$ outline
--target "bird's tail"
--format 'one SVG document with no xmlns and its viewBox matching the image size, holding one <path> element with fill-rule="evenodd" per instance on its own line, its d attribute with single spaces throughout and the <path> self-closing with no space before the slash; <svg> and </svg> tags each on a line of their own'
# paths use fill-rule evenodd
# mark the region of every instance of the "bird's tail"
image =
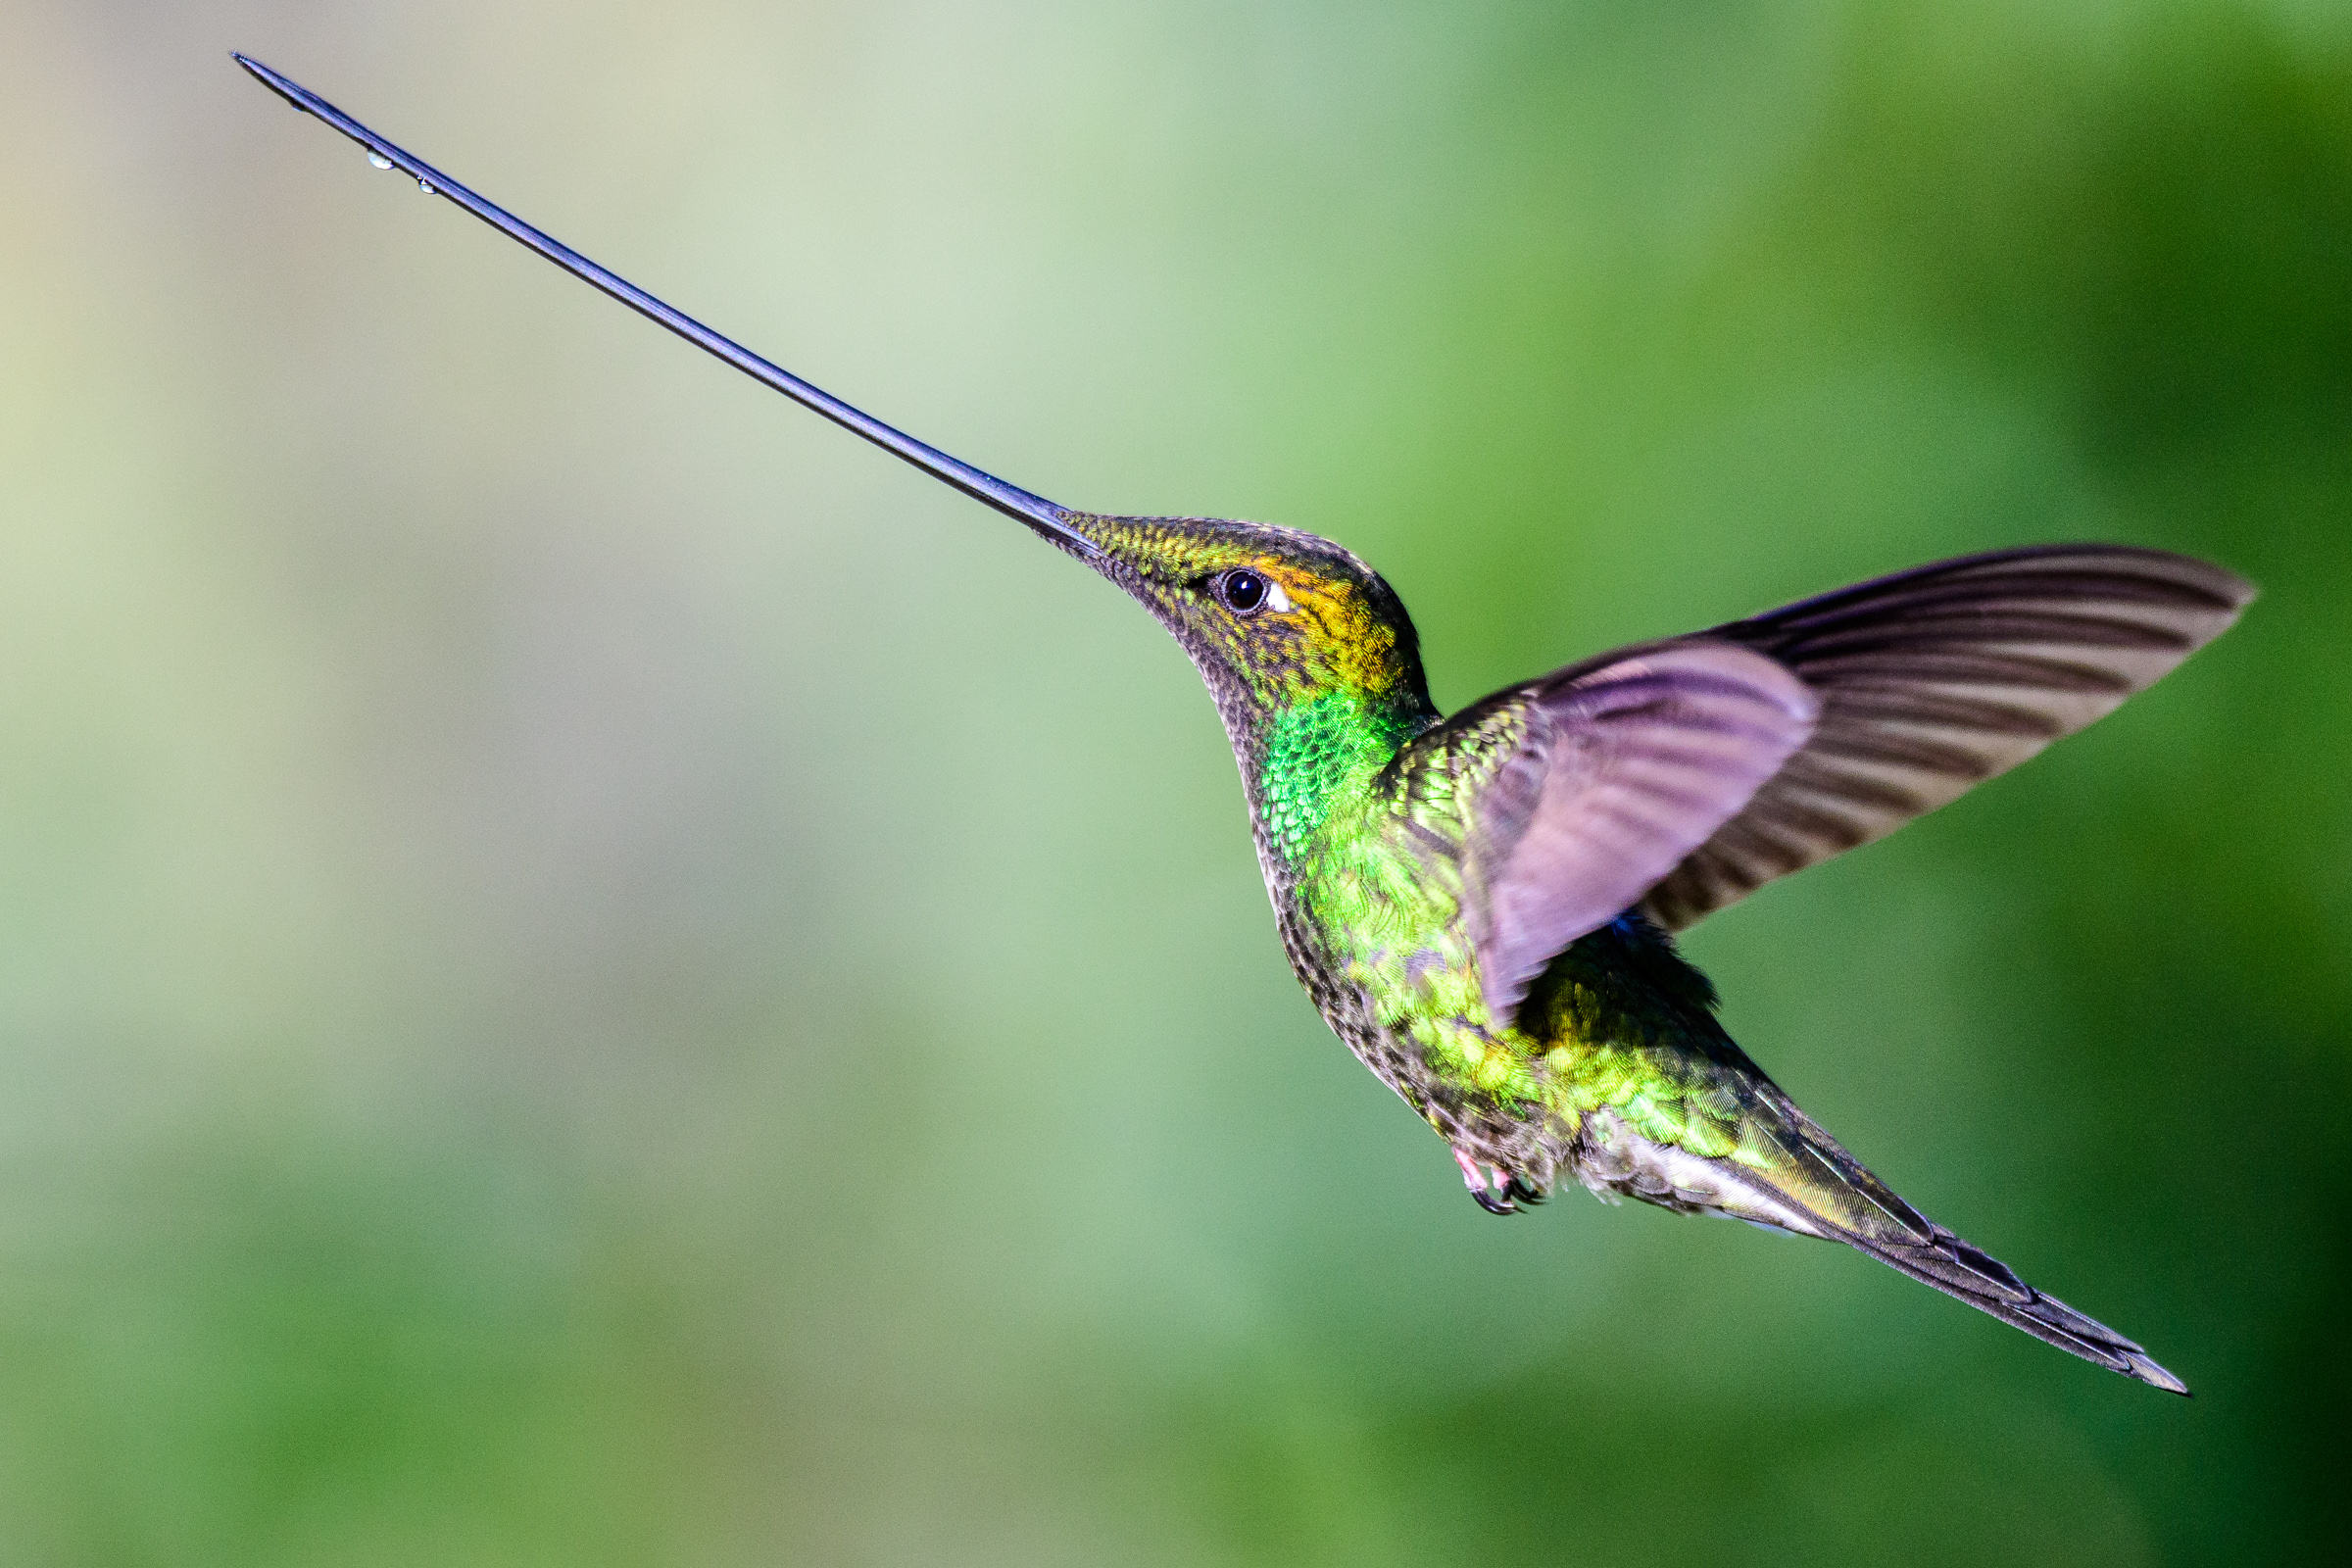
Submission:
<svg viewBox="0 0 2352 1568">
<path fill-rule="evenodd" d="M 1915 1210 L 1788 1102 L 1776 1096 L 1781 1116 L 1769 1116 L 1782 1158 L 1767 1160 L 1763 1169 L 1743 1164 L 1740 1175 L 1814 1225 L 1814 1234 L 1845 1243 L 1899 1271 L 2065 1351 L 2154 1387 L 2184 1396 L 2189 1392 L 2183 1382 L 2150 1358 L 2140 1346 L 2027 1284 L 2013 1269 Z"/>
<path fill-rule="evenodd" d="M 1847 1234 L 1838 1238 L 1904 1274 L 1974 1306 L 2044 1342 L 2099 1365 L 2166 1391 L 2186 1396 L 2186 1384 L 2149 1357 L 2139 1345 L 2027 1284 L 2011 1268 L 1940 1226 L 1923 1220 L 1924 1236 L 1918 1241 L 1887 1241 Z"/>
</svg>

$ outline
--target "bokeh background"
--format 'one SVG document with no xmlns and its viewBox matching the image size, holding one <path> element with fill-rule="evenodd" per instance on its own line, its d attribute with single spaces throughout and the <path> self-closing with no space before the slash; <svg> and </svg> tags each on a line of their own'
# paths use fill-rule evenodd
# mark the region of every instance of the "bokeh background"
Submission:
<svg viewBox="0 0 2352 1568">
<path fill-rule="evenodd" d="M 3 3 L 0 121 L 0 1559 L 19 1564 L 699 1564 L 2279 1563 L 2340 1545 L 2352 887 L 2352 8 L 2323 0 L 1250 3 Z M 1772 889 L 1691 935 L 1740 1038 L 1827 1124 L 1925 1208 L 2149 1347 L 2198 1390 L 2183 1403 L 2076 1362 L 1846 1252 L 1570 1197 L 1506 1225 L 1468 1204 L 1442 1148 L 1326 1035 L 1279 956 L 1221 733 L 1188 664 L 1141 613 L 1019 531 L 724 370 L 291 116 L 225 59 L 248 49 L 593 255 L 881 416 L 1071 505 L 1271 518 L 1336 536 L 1383 566 L 1417 615 L 1446 706 L 1541 668 L 1947 553 L 2100 537 L 2208 554 L 2265 585 L 2242 627 L 2112 720 L 1891 841 Z"/>
</svg>

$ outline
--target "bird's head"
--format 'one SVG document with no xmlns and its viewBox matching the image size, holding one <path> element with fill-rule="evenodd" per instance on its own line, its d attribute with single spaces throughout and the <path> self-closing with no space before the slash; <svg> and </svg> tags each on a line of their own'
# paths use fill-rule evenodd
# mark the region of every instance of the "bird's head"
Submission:
<svg viewBox="0 0 2352 1568">
<path fill-rule="evenodd" d="M 1414 628 L 1397 596 L 1374 570 L 1342 547 L 1303 531 L 1222 519 L 1067 514 L 1069 525 L 1095 548 L 1089 564 L 1150 610 L 1193 658 L 1237 737 L 1256 721 L 1327 694 L 1343 694 L 1376 707 L 1423 711 L 1429 706 Z"/>
</svg>

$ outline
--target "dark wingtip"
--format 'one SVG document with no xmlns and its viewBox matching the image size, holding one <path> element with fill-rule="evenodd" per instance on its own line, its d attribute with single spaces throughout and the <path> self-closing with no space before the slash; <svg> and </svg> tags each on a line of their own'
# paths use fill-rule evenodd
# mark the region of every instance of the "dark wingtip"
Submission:
<svg viewBox="0 0 2352 1568">
<path fill-rule="evenodd" d="M 2174 569 L 2173 581 L 2175 586 L 2206 596 L 2215 611 L 2227 616 L 2214 635 L 2233 621 L 2259 595 L 2259 587 L 2244 577 L 2211 562 L 2172 552 L 2149 551 L 2145 557 Z"/>
</svg>

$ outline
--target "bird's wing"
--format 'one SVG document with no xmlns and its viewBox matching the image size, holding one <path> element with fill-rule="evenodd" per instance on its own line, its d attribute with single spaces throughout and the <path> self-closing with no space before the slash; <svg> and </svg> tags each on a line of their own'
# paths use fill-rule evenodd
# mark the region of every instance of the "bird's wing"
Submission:
<svg viewBox="0 0 2352 1568">
<path fill-rule="evenodd" d="M 1771 659 L 1729 642 L 1694 638 L 1617 652 L 1494 695 L 1417 739 L 1398 760 L 1398 776 L 1410 798 L 1447 801 L 1458 831 L 1465 913 L 1491 1016 L 1508 1020 L 1537 974 L 1574 940 L 1619 916 L 1738 811 L 1806 740 L 1819 704 L 1804 682 Z"/>
<path fill-rule="evenodd" d="M 2255 594 L 2252 585 L 2219 567 L 2179 555 L 2123 546 L 2072 545 L 2012 550 L 1961 558 L 1874 580 L 1695 635 L 1699 644 L 1733 643 L 1763 654 L 1799 677 L 1820 699 L 1820 718 L 1806 743 L 1692 854 L 1648 891 L 1644 911 L 1669 930 L 1686 926 L 1774 879 L 1881 837 L 2102 716 L 2226 629 Z"/>
</svg>

